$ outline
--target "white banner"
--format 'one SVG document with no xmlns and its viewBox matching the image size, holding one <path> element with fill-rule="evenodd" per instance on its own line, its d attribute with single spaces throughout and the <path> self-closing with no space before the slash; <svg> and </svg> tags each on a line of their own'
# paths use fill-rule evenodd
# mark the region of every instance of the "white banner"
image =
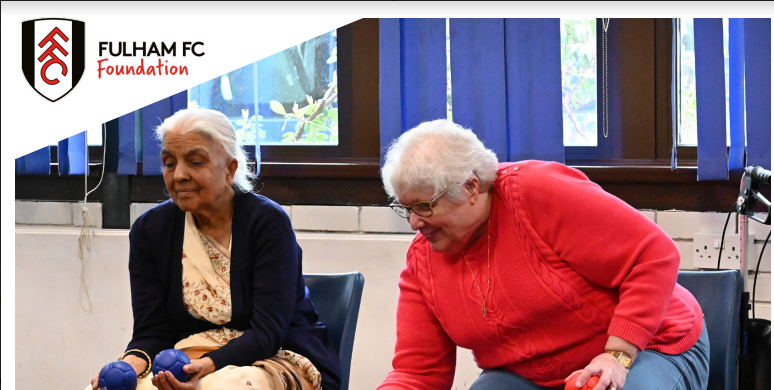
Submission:
<svg viewBox="0 0 774 390">
<path fill-rule="evenodd" d="M 13 226 L 14 159 L 84 130 L 99 130 L 103 123 L 297 44 L 362 18 L 431 17 L 447 18 L 524 17 L 771 17 L 771 3 L 726 3 L 644 2 L 627 3 L 549 2 L 381 3 L 284 2 L 256 3 L 228 2 L 132 3 L 2 2 L 0 34 L 2 44 L 0 102 L 1 107 L 2 161 L 2 311 L 2 378 L 7 388 L 14 388 L 14 339 L 26 336 L 14 329 L 14 261 L 25 261 L 14 257 Z M 45 18 L 63 18 L 85 22 L 85 55 L 83 75 L 69 92 L 54 103 L 43 97 L 29 84 L 22 69 L 22 22 Z M 53 64 L 45 71 L 51 81 L 61 70 L 59 64 Z M 118 74 L 119 65 L 132 66 L 135 74 Z M 62 364 L 77 364 L 77 357 L 63 356 Z M 37 47 L 33 53 L 44 53 L 46 48 Z M 40 73 L 44 64 L 38 64 L 34 71 Z M 144 74 L 136 74 L 141 64 Z"/>
</svg>

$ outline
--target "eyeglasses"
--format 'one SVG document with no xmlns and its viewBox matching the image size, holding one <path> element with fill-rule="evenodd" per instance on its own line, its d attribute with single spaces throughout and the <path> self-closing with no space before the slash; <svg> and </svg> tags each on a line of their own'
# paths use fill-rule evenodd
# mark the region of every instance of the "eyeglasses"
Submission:
<svg viewBox="0 0 774 390">
<path fill-rule="evenodd" d="M 404 218 L 408 218 L 412 212 L 421 217 L 429 217 L 433 215 L 432 204 L 449 191 L 453 187 L 449 187 L 438 195 L 428 201 L 424 202 L 419 202 L 409 206 L 405 206 L 398 203 L 394 203 L 389 206 L 401 217 Z"/>
</svg>

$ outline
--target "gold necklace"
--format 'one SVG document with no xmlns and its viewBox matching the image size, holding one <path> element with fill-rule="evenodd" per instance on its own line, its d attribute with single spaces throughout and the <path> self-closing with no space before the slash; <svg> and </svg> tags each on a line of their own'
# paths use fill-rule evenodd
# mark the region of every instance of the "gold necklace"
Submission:
<svg viewBox="0 0 774 390">
<path fill-rule="evenodd" d="M 473 278 L 473 280 L 482 299 L 482 317 L 486 317 L 487 312 L 486 305 L 487 298 L 489 294 L 490 290 L 490 242 L 491 222 L 491 218 L 488 222 L 487 231 L 487 290 L 486 288 L 487 293 L 483 294 L 481 290 L 480 285 L 478 282 L 477 277 L 473 272 L 463 252 L 463 258 Z"/>
</svg>

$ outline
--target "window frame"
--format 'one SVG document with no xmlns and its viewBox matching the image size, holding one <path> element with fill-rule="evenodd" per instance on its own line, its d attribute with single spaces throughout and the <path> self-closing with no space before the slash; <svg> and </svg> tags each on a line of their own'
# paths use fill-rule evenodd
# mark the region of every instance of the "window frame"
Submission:
<svg viewBox="0 0 774 390">
<path fill-rule="evenodd" d="M 607 138 L 603 137 L 601 129 L 601 125 L 604 117 L 604 113 L 601 109 L 601 105 L 597 104 L 597 146 L 564 146 L 565 159 L 574 160 L 600 160 L 610 156 L 611 145 L 609 143 Z M 597 55 L 595 61 L 597 61 L 596 67 L 597 84 L 597 96 L 598 102 L 602 95 L 603 90 L 602 81 L 602 71 L 599 60 L 602 49 L 602 36 L 600 32 L 603 28 L 601 18 L 595 18 L 596 30 L 596 49 Z"/>
<path fill-rule="evenodd" d="M 637 209 L 677 209 L 689 211 L 725 211 L 738 193 L 738 175 L 732 171 L 730 180 L 696 182 L 696 147 L 677 147 L 679 168 L 675 172 L 669 168 L 672 148 L 671 68 L 672 64 L 672 19 L 611 19 L 609 33 L 611 88 L 615 79 L 630 80 L 633 74 L 648 80 L 616 86 L 618 95 L 611 93 L 611 133 L 605 151 L 589 153 L 570 150 L 564 163 L 579 169 L 604 189 Z M 379 19 L 362 19 L 338 30 L 340 113 L 347 120 L 340 120 L 340 146 L 262 147 L 261 173 L 254 190 L 281 204 L 316 205 L 389 206 L 379 175 Z M 168 199 L 163 193 L 164 184 L 161 176 L 128 176 L 106 173 L 102 186 L 89 196 L 90 200 L 104 202 L 103 210 L 116 216 L 103 215 L 103 227 L 128 228 L 129 204 L 157 202 Z M 16 175 L 16 200 L 79 201 L 83 199 L 83 176 L 58 176 L 53 169 L 51 175 Z M 92 167 L 88 180 L 89 189 L 94 188 L 100 179 L 102 148 L 93 146 L 89 148 Z M 641 69 L 635 65 L 644 58 L 650 64 Z M 622 135 L 612 133 L 621 128 L 634 129 Z M 619 97 L 621 101 L 614 105 L 612 99 Z M 115 126 L 118 121 L 110 121 L 107 126 Z M 637 94 L 639 88 L 645 93 Z"/>
</svg>

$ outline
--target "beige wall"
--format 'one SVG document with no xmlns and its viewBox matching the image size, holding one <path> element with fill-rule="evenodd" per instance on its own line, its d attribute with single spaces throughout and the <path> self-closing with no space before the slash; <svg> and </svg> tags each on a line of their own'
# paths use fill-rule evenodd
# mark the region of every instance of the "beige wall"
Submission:
<svg viewBox="0 0 774 390">
<path fill-rule="evenodd" d="M 82 309 L 88 302 L 81 290 L 81 261 L 78 257 L 78 241 L 81 212 L 79 206 L 67 203 L 16 202 L 16 378 L 17 388 L 83 388 L 102 365 L 113 359 L 123 350 L 131 335 L 131 314 L 127 266 L 128 248 L 128 230 L 97 230 L 91 251 L 87 251 L 85 283 L 91 298 L 91 312 Z M 405 252 L 413 236 L 406 224 L 387 207 L 366 207 L 286 206 L 304 253 L 304 273 L 363 272 L 366 280 L 353 355 L 351 389 L 374 389 L 390 369 L 395 337 L 395 311 L 398 292 L 397 279 L 405 260 Z M 725 214 L 670 211 L 642 211 L 656 222 L 674 239 L 681 251 L 681 269 L 692 269 L 693 232 L 721 233 Z M 767 247 L 759 277 L 756 316 L 771 319 L 770 251 Z M 460 350 L 454 389 L 467 389 L 480 372 L 468 351 Z M 762 242 L 769 230 L 752 223 L 751 230 L 757 240 L 756 253 L 760 251 Z M 152 205 L 134 204 L 132 208 L 133 219 Z M 99 214 L 99 203 L 90 207 L 93 213 Z M 40 366 L 47 367 L 46 375 L 39 375 Z"/>
</svg>

